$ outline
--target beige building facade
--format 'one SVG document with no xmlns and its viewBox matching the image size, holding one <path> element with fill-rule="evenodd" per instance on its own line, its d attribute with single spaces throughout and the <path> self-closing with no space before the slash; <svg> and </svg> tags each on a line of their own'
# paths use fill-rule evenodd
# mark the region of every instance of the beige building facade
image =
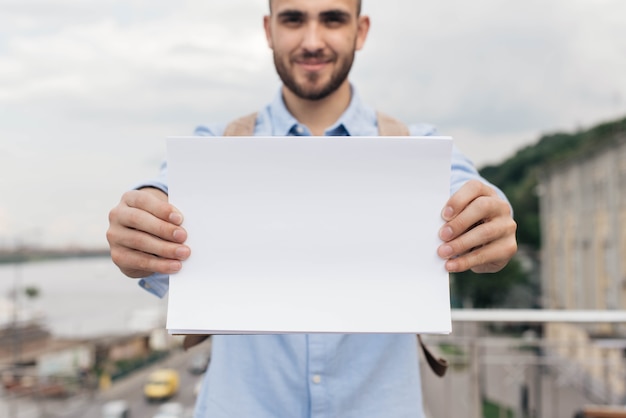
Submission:
<svg viewBox="0 0 626 418">
<path fill-rule="evenodd" d="M 550 309 L 626 309 L 626 133 L 609 142 L 602 148 L 546 168 L 541 175 L 539 184 L 540 202 L 540 216 L 542 228 L 542 261 L 543 307 Z"/>
<path fill-rule="evenodd" d="M 626 310 L 626 132 L 616 134 L 597 148 L 544 168 L 539 179 L 540 214 L 542 243 L 541 265 L 542 289 L 542 307 L 547 309 L 588 310 Z M 626 326 L 610 326 L 606 324 L 569 325 L 551 324 L 544 334 L 552 343 L 572 347 L 556 351 L 562 356 L 576 362 L 589 373 L 590 379 L 603 386 L 613 399 L 626 399 L 626 362 L 623 355 L 626 345 Z M 615 341 L 624 341 L 623 347 Z M 615 342 L 607 346 L 608 339 Z"/>
</svg>

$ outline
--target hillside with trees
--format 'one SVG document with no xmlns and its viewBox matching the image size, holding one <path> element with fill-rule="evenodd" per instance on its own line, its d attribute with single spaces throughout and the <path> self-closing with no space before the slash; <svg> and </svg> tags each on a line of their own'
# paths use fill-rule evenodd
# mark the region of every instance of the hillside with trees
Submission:
<svg viewBox="0 0 626 418">
<path fill-rule="evenodd" d="M 535 144 L 524 147 L 498 165 L 489 165 L 479 169 L 480 173 L 488 180 L 502 189 L 511 202 L 518 227 L 517 236 L 519 245 L 532 255 L 537 255 L 541 247 L 539 212 L 539 202 L 537 191 L 538 170 L 547 165 L 588 153 L 603 146 L 617 135 L 626 132 L 626 117 L 619 120 L 603 123 L 591 128 L 573 133 L 555 133 L 542 136 Z M 512 293 L 535 294 L 539 291 L 538 284 L 533 281 L 524 270 L 518 260 L 515 260 L 501 272 L 493 275 L 478 275 L 471 272 L 456 274 L 452 277 L 452 293 L 453 305 L 470 305 L 476 308 L 499 307 L 523 307 L 511 305 Z"/>
</svg>

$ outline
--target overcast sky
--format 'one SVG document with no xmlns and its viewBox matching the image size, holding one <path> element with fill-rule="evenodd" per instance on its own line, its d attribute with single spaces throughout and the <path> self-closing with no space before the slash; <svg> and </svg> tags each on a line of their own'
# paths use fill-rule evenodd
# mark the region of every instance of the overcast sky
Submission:
<svg viewBox="0 0 626 418">
<path fill-rule="evenodd" d="M 44 245 L 75 245 L 106 246 L 107 213 L 124 191 L 138 181 L 156 174 L 163 155 L 166 136 L 191 134 L 197 124 L 225 121 L 258 109 L 275 96 L 279 85 L 262 30 L 262 15 L 267 12 L 267 0 L 89 0 L 0 0 L 0 246 L 7 247 L 22 242 Z M 351 78 L 363 98 L 373 106 L 408 122 L 427 122 L 436 125 L 440 133 L 454 136 L 456 144 L 479 166 L 504 160 L 522 146 L 535 142 L 542 133 L 574 130 L 626 115 L 626 2 L 622 0 L 440 0 L 436 1 L 364 0 L 364 12 L 372 17 L 372 28 L 364 50 L 358 54 Z"/>
</svg>

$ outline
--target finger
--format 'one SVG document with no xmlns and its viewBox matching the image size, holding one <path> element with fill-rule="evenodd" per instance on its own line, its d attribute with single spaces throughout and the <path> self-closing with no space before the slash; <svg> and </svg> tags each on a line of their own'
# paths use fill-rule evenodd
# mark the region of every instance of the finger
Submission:
<svg viewBox="0 0 626 418">
<path fill-rule="evenodd" d="M 479 196 L 475 199 L 456 216 L 441 227 L 439 234 L 440 239 L 445 242 L 450 241 L 456 238 L 477 226 L 498 216 L 504 209 L 508 210 L 508 204 L 498 197 Z"/>
<path fill-rule="evenodd" d="M 123 195 L 122 199 L 125 204 L 130 207 L 140 209 L 147 212 L 160 219 L 177 225 L 181 225 L 183 221 L 182 214 L 172 205 L 167 202 L 167 196 L 162 192 L 156 189 L 142 189 L 127 192 Z"/>
<path fill-rule="evenodd" d="M 114 209 L 110 216 L 110 222 L 112 225 L 117 223 L 123 227 L 144 232 L 167 241 L 179 243 L 183 243 L 187 238 L 187 234 L 185 229 L 177 225 L 162 219 L 145 210 L 123 205 Z"/>
<path fill-rule="evenodd" d="M 122 247 L 154 255 L 162 258 L 176 260 L 185 260 L 189 257 L 191 252 L 189 247 L 172 242 L 166 241 L 148 233 L 137 230 L 125 228 L 119 231 L 116 236 L 116 245 Z"/>
<path fill-rule="evenodd" d="M 496 272 L 502 269 L 516 252 L 517 248 L 516 242 L 508 237 L 498 240 L 474 249 L 458 257 L 448 260 L 445 265 L 446 270 L 452 273 L 465 271 L 470 269 L 478 273 Z"/>
<path fill-rule="evenodd" d="M 442 218 L 447 221 L 451 220 L 459 214 L 463 212 L 467 206 L 477 198 L 481 196 L 496 196 L 495 190 L 478 180 L 471 180 L 466 183 L 456 192 L 452 195 L 446 204 L 442 212 Z"/>
<path fill-rule="evenodd" d="M 508 221 L 503 218 L 497 218 L 488 222 L 477 224 L 464 233 L 455 238 L 440 245 L 437 251 L 439 256 L 443 258 L 450 258 L 459 256 L 468 252 L 475 248 L 488 244 L 503 237 L 511 232 L 511 228 L 508 224 Z"/>
<path fill-rule="evenodd" d="M 133 278 L 139 278 L 146 277 L 154 273 L 173 274 L 181 270 L 182 266 L 182 262 L 178 260 L 165 259 L 146 253 L 122 247 L 111 247 L 111 258 L 124 274 Z"/>
</svg>

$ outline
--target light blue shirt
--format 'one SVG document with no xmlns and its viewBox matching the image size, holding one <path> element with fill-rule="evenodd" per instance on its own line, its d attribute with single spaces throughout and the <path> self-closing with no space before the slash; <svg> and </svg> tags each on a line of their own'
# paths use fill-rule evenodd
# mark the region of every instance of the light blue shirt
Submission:
<svg viewBox="0 0 626 418">
<path fill-rule="evenodd" d="M 212 337 L 212 359 L 197 401 L 195 418 L 331 418 L 424 418 L 419 367 L 418 343 L 415 334 L 289 334 L 285 335 L 217 335 Z M 297 121 L 288 111 L 280 94 L 258 114 L 254 135 L 261 136 L 311 135 L 309 129 Z M 339 120 L 324 133 L 328 136 L 376 136 L 378 132 L 376 112 L 364 104 L 354 89 L 351 103 Z M 452 160 L 451 194 L 469 179 L 481 179 L 473 165 L 455 147 Z M 168 291 L 168 277 L 157 274 L 139 281 L 145 289 L 161 297 Z M 411 136 L 433 135 L 436 131 L 431 125 L 409 125 Z M 167 193 L 166 167 L 164 163 L 159 179 L 139 185 L 158 187 Z M 197 127 L 196 135 L 222 135 L 225 126 Z M 207 303 L 211 303 L 211 295 L 207 295 Z"/>
</svg>

